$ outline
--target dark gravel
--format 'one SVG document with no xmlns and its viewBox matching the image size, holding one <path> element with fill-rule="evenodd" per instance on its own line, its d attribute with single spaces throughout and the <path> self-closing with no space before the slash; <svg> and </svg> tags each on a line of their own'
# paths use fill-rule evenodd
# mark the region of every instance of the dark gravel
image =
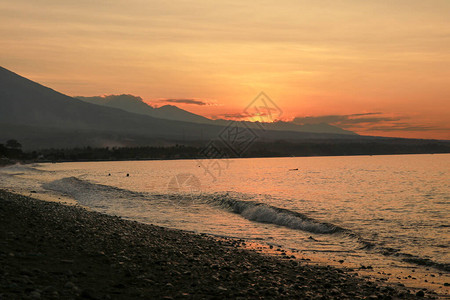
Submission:
<svg viewBox="0 0 450 300">
<path fill-rule="evenodd" d="M 373 299 L 422 298 L 428 294 L 418 295 L 405 289 L 381 286 L 335 268 L 306 265 L 299 261 L 266 256 L 237 247 L 240 241 L 228 240 L 217 240 L 211 237 L 134 222 L 86 210 L 82 208 L 37 200 L 0 190 L 0 299 L 127 299 L 131 298 L 174 299 L 276 298 L 337 299 Z"/>
</svg>

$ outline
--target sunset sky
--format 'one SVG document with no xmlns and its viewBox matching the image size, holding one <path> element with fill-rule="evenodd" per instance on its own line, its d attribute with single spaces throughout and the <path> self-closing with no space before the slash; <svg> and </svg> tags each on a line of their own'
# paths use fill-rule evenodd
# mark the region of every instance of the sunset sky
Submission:
<svg viewBox="0 0 450 300">
<path fill-rule="evenodd" d="M 326 122 L 363 134 L 390 136 L 450 139 L 450 0 L 368 1 L 357 0 L 303 1 L 298 0 L 258 1 L 194 1 L 110 0 L 106 1 L 78 0 L 29 0 L 0 1 L 0 65 L 30 79 L 72 96 L 86 96 L 128 94 L 139 96 L 152 105 L 173 104 L 192 112 L 215 118 L 240 114 L 262 90 L 283 110 L 282 119 L 300 124 Z"/>
</svg>

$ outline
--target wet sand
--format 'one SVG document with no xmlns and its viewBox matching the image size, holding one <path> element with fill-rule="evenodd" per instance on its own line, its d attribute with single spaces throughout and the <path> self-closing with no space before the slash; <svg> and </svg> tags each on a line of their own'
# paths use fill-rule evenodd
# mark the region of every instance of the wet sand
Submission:
<svg viewBox="0 0 450 300">
<path fill-rule="evenodd" d="M 258 299 L 267 298 L 314 299 L 407 299 L 435 296 L 429 292 L 378 284 L 338 268 L 327 266 L 313 266 L 297 259 L 268 256 L 240 247 L 242 241 L 216 238 L 134 222 L 90 211 L 83 208 L 38 200 L 0 190 L 0 299 L 129 299 L 140 298 L 173 299 L 223 299 L 227 298 Z"/>
</svg>

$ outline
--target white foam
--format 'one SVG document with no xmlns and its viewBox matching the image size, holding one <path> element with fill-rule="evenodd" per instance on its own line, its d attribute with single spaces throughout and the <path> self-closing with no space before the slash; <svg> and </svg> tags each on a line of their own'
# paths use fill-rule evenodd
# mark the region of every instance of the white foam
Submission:
<svg viewBox="0 0 450 300">
<path fill-rule="evenodd" d="M 271 206 L 258 202 L 237 200 L 232 198 L 227 195 L 212 197 L 208 202 L 238 214 L 249 220 L 264 223 L 269 223 L 294 229 L 306 231 L 313 233 L 328 234 L 334 233 L 343 230 L 335 225 L 320 222 L 296 212 Z"/>
<path fill-rule="evenodd" d="M 265 205 L 259 205 L 257 206 L 249 207 L 240 214 L 247 219 L 254 221 L 274 224 L 290 228 L 295 229 L 306 231 L 314 233 L 333 233 L 333 230 L 327 226 L 323 224 L 309 221 L 310 220 L 303 220 L 296 216 L 290 215 L 286 213 L 279 212 L 272 208 Z"/>
</svg>

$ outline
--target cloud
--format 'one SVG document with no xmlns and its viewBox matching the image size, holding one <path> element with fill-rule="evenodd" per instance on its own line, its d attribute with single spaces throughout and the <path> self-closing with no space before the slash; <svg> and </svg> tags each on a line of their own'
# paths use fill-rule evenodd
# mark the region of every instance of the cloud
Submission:
<svg viewBox="0 0 450 300">
<path fill-rule="evenodd" d="M 213 119 L 223 119 L 221 118 L 227 119 L 231 119 L 235 120 L 244 119 L 249 117 L 249 115 L 244 113 L 223 113 L 225 114 L 215 115 L 214 114 Z"/>
<path fill-rule="evenodd" d="M 332 115 L 314 116 L 298 117 L 294 118 L 291 122 L 298 125 L 315 124 L 319 124 L 324 123 L 340 127 L 344 129 L 356 131 L 386 131 L 415 131 L 417 132 L 443 130 L 447 130 L 449 129 L 436 126 L 421 124 L 416 124 L 413 122 L 406 122 L 411 118 L 407 116 L 389 116 L 381 112 L 368 112 L 370 113 L 365 113 L 341 115 Z"/>
<path fill-rule="evenodd" d="M 143 100 L 140 96 L 136 96 L 129 94 L 122 94 L 118 95 L 104 95 L 100 96 L 108 100 L 116 99 L 120 98 L 121 99 L 129 99 L 136 100 L 142 102 L 143 102 Z"/>
<path fill-rule="evenodd" d="M 142 98 L 138 96 L 136 96 L 129 94 L 124 94 L 116 95 L 112 94 L 110 95 L 92 96 L 88 97 L 82 96 L 74 96 L 74 98 L 87 101 L 91 100 L 99 102 L 105 102 L 103 103 L 114 101 L 133 101 L 144 102 Z"/>
<path fill-rule="evenodd" d="M 248 113 L 243 113 L 245 112 L 239 113 L 226 113 L 210 116 L 214 119 L 220 119 L 241 120 L 251 120 L 255 118 L 260 119 L 262 119 L 259 121 L 264 121 L 265 116 L 266 117 L 271 117 L 271 113 L 270 115 L 269 112 L 259 111 L 260 112 Z M 267 110 L 269 110 L 273 111 L 275 109 L 267 108 Z M 269 119 L 267 118 L 266 122 L 269 122 Z"/>
<path fill-rule="evenodd" d="M 391 121 L 395 118 L 387 117 L 365 117 L 370 116 L 383 115 L 379 112 L 371 112 L 369 113 L 364 113 L 344 115 L 331 115 L 315 116 L 297 117 L 292 120 L 293 123 L 300 125 L 325 123 L 330 124 L 337 124 L 343 125 L 364 123 L 368 123 L 384 121 Z"/>
<path fill-rule="evenodd" d="M 192 99 L 161 99 L 160 102 L 173 103 L 183 104 L 196 105 L 202 106 L 207 105 L 211 105 L 211 103 L 202 100 Z"/>
<path fill-rule="evenodd" d="M 401 124 L 382 125 L 369 127 L 371 131 L 410 131 L 419 132 L 430 131 L 446 131 L 450 130 L 450 128 L 445 128 L 436 126 L 424 125 L 415 125 L 404 123 L 399 123 Z"/>
</svg>

